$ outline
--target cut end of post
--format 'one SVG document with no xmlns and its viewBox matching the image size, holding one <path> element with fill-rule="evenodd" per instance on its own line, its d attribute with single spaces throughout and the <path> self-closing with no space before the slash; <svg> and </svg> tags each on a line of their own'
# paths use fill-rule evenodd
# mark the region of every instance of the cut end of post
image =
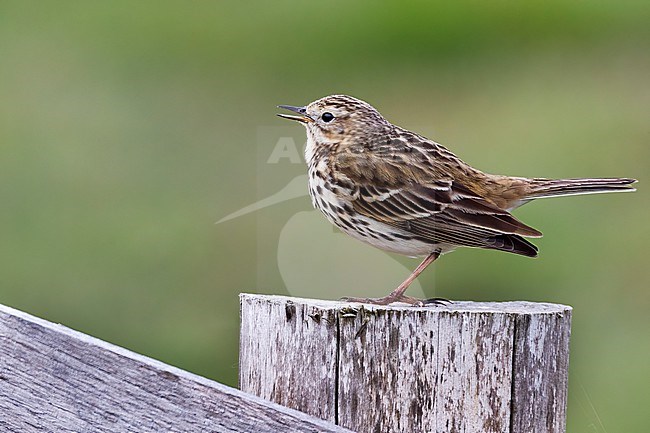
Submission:
<svg viewBox="0 0 650 433">
<path fill-rule="evenodd" d="M 367 311 L 407 311 L 426 312 L 431 311 L 491 313 L 522 314 L 547 314 L 568 313 L 572 312 L 572 307 L 567 305 L 551 303 L 524 301 L 480 302 L 468 301 L 452 301 L 445 305 L 437 305 L 415 306 L 399 303 L 387 305 L 382 305 L 334 300 L 327 300 L 307 298 L 301 298 L 278 295 L 263 295 L 247 293 L 239 293 L 240 302 L 251 301 L 257 302 L 262 301 L 277 305 L 283 305 L 289 302 L 320 308 L 337 309 L 363 308 Z"/>
</svg>

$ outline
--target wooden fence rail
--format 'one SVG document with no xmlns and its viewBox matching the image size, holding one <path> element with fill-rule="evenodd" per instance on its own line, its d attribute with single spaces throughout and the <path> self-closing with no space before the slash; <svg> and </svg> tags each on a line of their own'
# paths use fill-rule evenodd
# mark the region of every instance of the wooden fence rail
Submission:
<svg viewBox="0 0 650 433">
<path fill-rule="evenodd" d="M 0 432 L 30 433 L 35 432 L 77 433 L 96 432 L 136 433 L 243 432 L 249 433 L 292 432 L 350 432 L 345 429 L 299 412 L 242 392 L 115 346 L 61 326 L 0 305 Z"/>
<path fill-rule="evenodd" d="M 561 433 L 565 431 L 571 308 L 563 305 L 524 302 L 485 303 L 456 302 L 448 306 L 420 308 L 391 306 L 385 307 L 273 296 L 241 294 L 240 386 L 242 390 L 319 417 L 359 432 Z"/>
</svg>

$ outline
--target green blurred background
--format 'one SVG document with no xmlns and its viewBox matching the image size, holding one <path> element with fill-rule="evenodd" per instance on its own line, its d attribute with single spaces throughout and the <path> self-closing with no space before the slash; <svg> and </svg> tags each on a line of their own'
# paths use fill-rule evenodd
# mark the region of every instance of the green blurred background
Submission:
<svg viewBox="0 0 650 433">
<path fill-rule="evenodd" d="M 302 104 L 331 93 L 348 93 L 369 101 L 393 122 L 437 139 L 475 166 L 494 173 L 547 177 L 627 176 L 642 179 L 637 193 L 539 201 L 516 212 L 521 219 L 545 232 L 538 260 L 468 249 L 446 256 L 419 280 L 425 293 L 457 299 L 492 300 L 520 299 L 564 303 L 574 306 L 568 432 L 630 432 L 647 430 L 650 374 L 650 267 L 647 263 L 649 189 L 644 181 L 650 166 L 650 6 L 647 1 L 417 2 L 413 3 L 330 2 L 26 2 L 0 2 L 0 302 L 217 380 L 237 385 L 238 292 L 287 293 L 272 250 L 282 226 L 260 230 L 260 218 L 273 214 L 280 220 L 310 209 L 308 198 L 303 196 L 216 226 L 214 222 L 280 188 L 306 169 L 303 165 L 275 169 L 260 164 L 265 142 L 275 143 L 282 134 L 304 141 L 303 129 L 274 117 L 276 104 Z M 404 276 L 397 274 L 373 292 L 381 296 Z M 364 278 L 365 271 L 350 278 L 349 295 Z M 269 192 L 261 172 L 275 172 Z M 403 266 L 414 267 L 412 260 L 394 257 Z M 329 224 L 321 218 L 313 229 L 323 230 Z M 296 259 L 311 254 L 308 249 L 295 251 Z"/>
</svg>

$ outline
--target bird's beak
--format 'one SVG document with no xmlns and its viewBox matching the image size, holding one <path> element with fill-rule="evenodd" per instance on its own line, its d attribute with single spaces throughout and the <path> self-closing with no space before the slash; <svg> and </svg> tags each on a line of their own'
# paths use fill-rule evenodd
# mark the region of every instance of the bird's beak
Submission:
<svg viewBox="0 0 650 433">
<path fill-rule="evenodd" d="M 286 105 L 278 105 L 278 108 L 286 109 L 287 110 L 292 111 L 299 114 L 299 116 L 283 114 L 277 114 L 277 116 L 288 119 L 297 121 L 303 123 L 310 123 L 314 120 L 308 115 L 306 111 L 306 107 L 301 107 Z"/>
</svg>

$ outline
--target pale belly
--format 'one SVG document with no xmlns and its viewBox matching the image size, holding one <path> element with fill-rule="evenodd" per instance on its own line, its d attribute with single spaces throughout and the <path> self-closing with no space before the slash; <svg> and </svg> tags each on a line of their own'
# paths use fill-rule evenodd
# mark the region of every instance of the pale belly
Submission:
<svg viewBox="0 0 650 433">
<path fill-rule="evenodd" d="M 314 207 L 322 212 L 329 222 L 337 226 L 340 230 L 354 238 L 378 248 L 386 251 L 413 257 L 427 255 L 437 249 L 441 249 L 444 253 L 452 248 L 442 245 L 435 245 L 415 239 L 408 233 L 383 223 L 354 212 L 351 203 L 329 189 L 324 180 L 317 176 L 310 169 L 309 178 L 309 193 Z"/>
</svg>

